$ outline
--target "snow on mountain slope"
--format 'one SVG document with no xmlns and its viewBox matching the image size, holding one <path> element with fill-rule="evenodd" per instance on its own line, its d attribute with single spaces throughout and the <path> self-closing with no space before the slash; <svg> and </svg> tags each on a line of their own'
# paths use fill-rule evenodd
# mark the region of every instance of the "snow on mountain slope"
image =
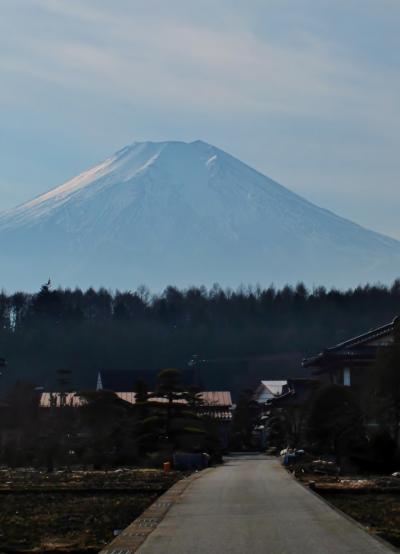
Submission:
<svg viewBox="0 0 400 554">
<path fill-rule="evenodd" d="M 0 285 L 9 289 L 22 288 L 36 289 L 50 275 L 56 284 L 132 288 L 143 283 L 157 290 L 171 283 L 182 286 L 218 283 L 235 287 L 241 283 L 280 284 L 302 280 L 309 284 L 345 286 L 376 280 L 387 281 L 397 277 L 400 266 L 400 242 L 365 229 L 310 203 L 216 147 L 197 141 L 192 143 L 174 142 L 136 143 L 121 150 L 104 162 L 62 185 L 14 209 L 0 213 Z"/>
</svg>

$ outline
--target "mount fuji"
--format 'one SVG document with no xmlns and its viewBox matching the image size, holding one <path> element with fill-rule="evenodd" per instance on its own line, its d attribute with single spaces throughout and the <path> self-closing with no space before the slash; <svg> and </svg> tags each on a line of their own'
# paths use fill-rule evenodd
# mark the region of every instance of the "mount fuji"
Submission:
<svg viewBox="0 0 400 554">
<path fill-rule="evenodd" d="M 114 289 L 133 289 L 142 283 L 157 291 L 170 284 L 179 286 L 220 284 L 235 287 L 241 284 L 279 285 L 304 281 L 308 286 L 317 285 L 345 287 L 361 283 L 393 280 L 400 272 L 400 242 L 361 227 L 307 201 L 218 148 L 200 141 L 190 143 L 178 142 L 138 142 L 121 150 L 103 162 L 62 185 L 20 206 L 0 213 L 0 288 L 35 290 L 50 277 L 54 283 L 64 286 L 105 286 Z"/>
</svg>

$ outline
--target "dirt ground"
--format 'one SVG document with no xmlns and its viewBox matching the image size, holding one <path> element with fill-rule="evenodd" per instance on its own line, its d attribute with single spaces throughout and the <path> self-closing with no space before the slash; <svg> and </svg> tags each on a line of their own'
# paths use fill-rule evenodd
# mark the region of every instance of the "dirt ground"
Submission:
<svg viewBox="0 0 400 554">
<path fill-rule="evenodd" d="M 0 474 L 0 553 L 30 552 L 63 553 L 73 554 L 97 552 L 138 516 L 160 495 L 182 476 L 178 471 L 165 475 L 160 470 L 134 470 L 59 472 L 49 475 L 43 472 L 34 471 L 2 470 Z"/>
<path fill-rule="evenodd" d="M 391 543 L 396 547 L 400 547 L 400 495 L 375 493 L 362 495 L 349 493 L 339 494 L 330 493 L 328 494 L 323 494 L 327 501 L 352 517 L 366 527 L 372 532 Z"/>
<path fill-rule="evenodd" d="M 296 468 L 295 475 L 300 481 L 322 496 L 333 505 L 359 522 L 370 531 L 396 546 L 400 548 L 400 478 L 380 475 L 351 475 L 347 476 L 331 475 L 325 475 L 321 473 L 310 473 L 303 471 L 301 466 Z"/>
</svg>

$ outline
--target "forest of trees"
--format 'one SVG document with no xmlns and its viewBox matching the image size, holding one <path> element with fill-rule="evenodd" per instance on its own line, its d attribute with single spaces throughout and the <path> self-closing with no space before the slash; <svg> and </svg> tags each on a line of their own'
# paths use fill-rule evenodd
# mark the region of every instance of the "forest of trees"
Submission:
<svg viewBox="0 0 400 554">
<path fill-rule="evenodd" d="M 211 289 L 191 288 L 184 290 L 168 287 L 162 294 L 152 295 L 143 287 L 133 292 L 110 292 L 106 290 L 53 289 L 50 284 L 44 285 L 38 293 L 0 294 L 0 357 L 6 358 L 8 363 L 1 386 L 4 387 L 19 379 L 47 387 L 58 370 L 66 369 L 72 372 L 75 388 L 92 387 L 98 369 L 161 369 L 167 367 L 185 368 L 194 353 L 205 359 L 299 352 L 305 355 L 392 320 L 400 311 L 400 279 L 390 287 L 380 286 L 366 286 L 347 291 L 329 290 L 319 287 L 310 292 L 302 284 L 281 289 L 241 288 L 237 290 L 224 290 L 216 285 Z"/>
</svg>

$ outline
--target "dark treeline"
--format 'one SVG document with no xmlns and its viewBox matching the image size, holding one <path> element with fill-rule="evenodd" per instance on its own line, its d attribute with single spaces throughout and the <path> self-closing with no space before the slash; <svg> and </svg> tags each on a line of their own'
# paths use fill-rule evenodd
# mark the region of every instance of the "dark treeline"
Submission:
<svg viewBox="0 0 400 554">
<path fill-rule="evenodd" d="M 281 289 L 241 288 L 235 291 L 222 289 L 216 285 L 209 290 L 202 288 L 189 288 L 183 291 L 169 286 L 161 295 L 151 295 L 144 287 L 132 292 L 110 292 L 106 290 L 54 290 L 45 284 L 37 294 L 18 293 L 9 295 L 0 293 L 0 356 L 8 360 L 8 379 L 30 380 L 45 386 L 59 368 L 72 370 L 76 387 L 90 387 L 99 368 L 122 369 L 160 369 L 166 367 L 185 367 L 189 359 L 195 354 L 207 359 L 230 356 L 237 357 L 293 352 L 309 353 L 330 345 L 393 319 L 400 311 L 400 279 L 390 287 L 380 286 L 366 286 L 346 291 L 330 290 L 319 288 L 309 291 L 301 284 Z"/>
</svg>

